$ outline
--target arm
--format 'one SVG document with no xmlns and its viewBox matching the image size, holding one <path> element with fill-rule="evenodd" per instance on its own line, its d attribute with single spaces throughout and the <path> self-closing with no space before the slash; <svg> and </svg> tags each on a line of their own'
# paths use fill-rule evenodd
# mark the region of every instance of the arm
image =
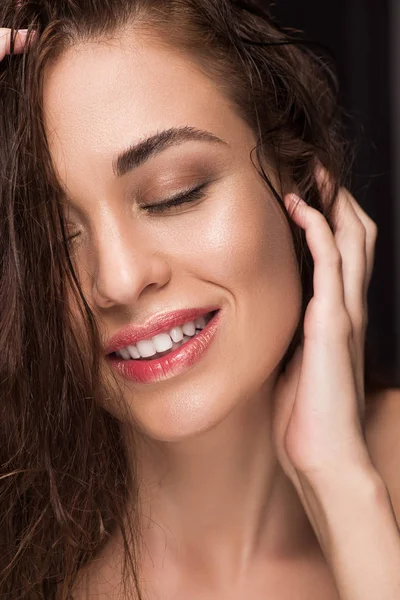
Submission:
<svg viewBox="0 0 400 600">
<path fill-rule="evenodd" d="M 326 481 L 322 487 L 315 486 L 313 508 L 314 518 L 318 525 L 322 548 L 333 573 L 342 600 L 397 600 L 400 596 L 400 536 L 387 487 L 371 466 L 371 470 L 358 469 L 343 471 L 337 479 L 332 478 L 329 486 Z"/>
<path fill-rule="evenodd" d="M 278 457 L 284 470 L 294 484 L 332 571 L 342 600 L 396 600 L 400 598 L 400 536 L 387 488 L 374 466 L 365 440 L 364 345 L 367 318 L 366 296 L 372 270 L 376 233 L 376 227 L 347 191 L 342 190 L 337 200 L 331 227 L 320 213 L 290 194 L 284 200 L 291 218 L 303 229 L 314 261 L 314 295 L 309 304 L 305 315 L 303 339 L 292 360 L 277 382 L 274 401 L 274 439 Z M 321 170 L 318 176 L 321 186 L 324 174 Z"/>
</svg>

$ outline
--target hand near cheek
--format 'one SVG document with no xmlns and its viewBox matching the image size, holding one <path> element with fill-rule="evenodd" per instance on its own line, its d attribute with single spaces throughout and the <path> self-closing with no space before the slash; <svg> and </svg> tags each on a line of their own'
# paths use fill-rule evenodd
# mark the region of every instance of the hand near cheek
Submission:
<svg viewBox="0 0 400 600">
<path fill-rule="evenodd" d="M 275 386 L 273 435 L 278 458 L 285 472 L 294 484 L 334 575 L 341 600 L 394 600 L 400 597 L 400 537 L 386 487 L 372 464 L 364 436 L 365 397 L 364 392 L 364 345 L 367 316 L 366 296 L 373 266 L 376 226 L 346 190 L 342 189 L 336 201 L 333 232 L 323 215 L 293 195 L 285 196 L 285 205 L 294 222 L 305 230 L 306 239 L 314 262 L 314 294 L 306 310 L 302 343 Z M 317 178 L 322 186 L 326 173 L 321 169 Z"/>
<path fill-rule="evenodd" d="M 364 344 L 367 319 L 366 294 L 372 272 L 376 227 L 346 190 L 341 190 L 336 202 L 333 218 L 336 223 L 334 233 L 322 214 L 292 194 L 285 197 L 285 204 L 292 219 L 305 230 L 306 238 L 314 263 L 314 295 L 307 308 L 304 321 L 303 341 L 276 387 L 276 410 L 277 442 L 283 464 L 286 469 L 298 468 L 312 480 L 333 476 L 344 458 L 368 466 L 369 458 L 363 435 L 363 424 L 365 404 L 364 389 Z"/>
</svg>

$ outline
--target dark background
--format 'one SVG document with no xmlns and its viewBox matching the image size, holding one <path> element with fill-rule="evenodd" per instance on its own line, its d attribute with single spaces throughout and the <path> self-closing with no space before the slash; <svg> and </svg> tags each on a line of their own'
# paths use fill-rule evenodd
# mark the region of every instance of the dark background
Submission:
<svg viewBox="0 0 400 600">
<path fill-rule="evenodd" d="M 276 0 L 268 4 L 272 14 L 282 26 L 304 30 L 306 38 L 320 42 L 329 48 L 335 59 L 341 89 L 339 102 L 351 116 L 346 120 L 348 136 L 356 143 L 356 154 L 350 190 L 360 204 L 375 221 L 379 227 L 374 273 L 369 292 L 369 323 L 367 339 L 368 355 L 372 361 L 369 367 L 372 376 L 385 386 L 400 386 L 400 246 L 396 232 L 400 232 L 400 179 L 397 175 L 397 147 L 400 143 L 400 130 L 398 116 L 400 107 L 400 49 L 400 0 Z"/>
</svg>

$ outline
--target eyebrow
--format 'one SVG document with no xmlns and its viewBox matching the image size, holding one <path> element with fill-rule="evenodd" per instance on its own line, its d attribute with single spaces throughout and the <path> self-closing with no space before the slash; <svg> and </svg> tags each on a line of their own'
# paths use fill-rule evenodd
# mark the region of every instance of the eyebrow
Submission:
<svg viewBox="0 0 400 600">
<path fill-rule="evenodd" d="M 197 129 L 189 126 L 177 128 L 173 127 L 150 136 L 134 144 L 120 154 L 113 162 L 113 169 L 114 173 L 117 177 L 121 177 L 130 171 L 137 168 L 153 157 L 170 147 L 192 140 L 197 140 L 227 145 L 229 144 L 210 132 Z"/>
</svg>

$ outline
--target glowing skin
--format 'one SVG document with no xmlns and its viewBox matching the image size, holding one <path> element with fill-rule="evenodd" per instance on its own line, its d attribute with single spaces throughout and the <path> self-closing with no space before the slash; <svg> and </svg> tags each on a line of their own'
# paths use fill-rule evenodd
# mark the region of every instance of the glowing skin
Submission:
<svg viewBox="0 0 400 600">
<path fill-rule="evenodd" d="M 71 198 L 80 205 L 83 217 L 70 213 L 74 231 L 82 229 L 82 237 L 76 239 L 76 252 L 86 277 L 85 291 L 106 324 L 108 336 L 130 321 L 139 321 L 156 312 L 212 304 L 227 307 L 226 320 L 212 348 L 195 368 L 158 386 L 131 386 L 132 411 L 150 437 L 162 440 L 182 439 L 223 420 L 245 395 L 256 392 L 280 360 L 293 334 L 299 316 L 300 286 L 290 232 L 280 209 L 250 161 L 249 155 L 256 142 L 254 136 L 205 77 L 196 72 L 184 57 L 173 54 L 173 68 L 165 69 L 166 51 L 149 47 L 132 51 L 128 44 L 87 45 L 69 52 L 53 72 L 46 89 L 51 147 L 61 177 Z M 191 142 L 169 149 L 133 172 L 116 179 L 112 169 L 113 158 L 133 143 L 158 130 L 187 125 L 212 132 L 230 145 Z M 135 201 L 135 194 L 147 203 L 160 201 L 208 178 L 213 180 L 205 199 L 161 215 L 150 215 L 140 210 Z"/>
<path fill-rule="evenodd" d="M 150 497 L 143 495 L 143 504 L 157 522 L 162 522 L 171 534 L 169 550 L 165 556 L 165 532 L 159 527 L 145 533 L 153 561 L 148 577 L 163 590 L 220 589 L 226 585 L 244 585 L 247 593 L 262 580 L 263 590 L 278 590 L 278 571 L 265 582 L 265 557 L 276 553 L 300 555 L 314 540 L 296 496 L 277 466 L 269 431 L 271 416 L 270 396 L 276 369 L 295 331 L 300 311 L 301 288 L 290 230 L 279 206 L 248 157 L 257 140 L 216 87 L 185 55 L 132 33 L 123 33 L 120 38 L 104 43 L 84 43 L 70 50 L 48 70 L 45 88 L 46 121 L 53 158 L 70 203 L 71 234 L 80 229 L 82 235 L 76 239 L 75 254 L 84 291 L 100 320 L 105 339 L 130 322 L 141 322 L 156 312 L 215 304 L 225 308 L 225 316 L 213 344 L 197 364 L 177 377 L 149 385 L 125 383 L 125 397 L 131 414 L 148 438 L 141 457 L 142 474 Z M 116 156 L 132 144 L 155 132 L 184 125 L 208 131 L 225 141 L 226 145 L 194 140 L 169 149 L 118 179 L 112 169 Z M 156 203 L 210 179 L 204 198 L 161 214 L 148 214 L 138 203 Z M 291 564 L 292 579 L 287 585 L 315 586 L 300 567 L 298 578 Z M 111 405 L 108 410 L 120 416 L 118 407 Z M 158 570 L 164 559 L 163 576 Z"/>
</svg>

